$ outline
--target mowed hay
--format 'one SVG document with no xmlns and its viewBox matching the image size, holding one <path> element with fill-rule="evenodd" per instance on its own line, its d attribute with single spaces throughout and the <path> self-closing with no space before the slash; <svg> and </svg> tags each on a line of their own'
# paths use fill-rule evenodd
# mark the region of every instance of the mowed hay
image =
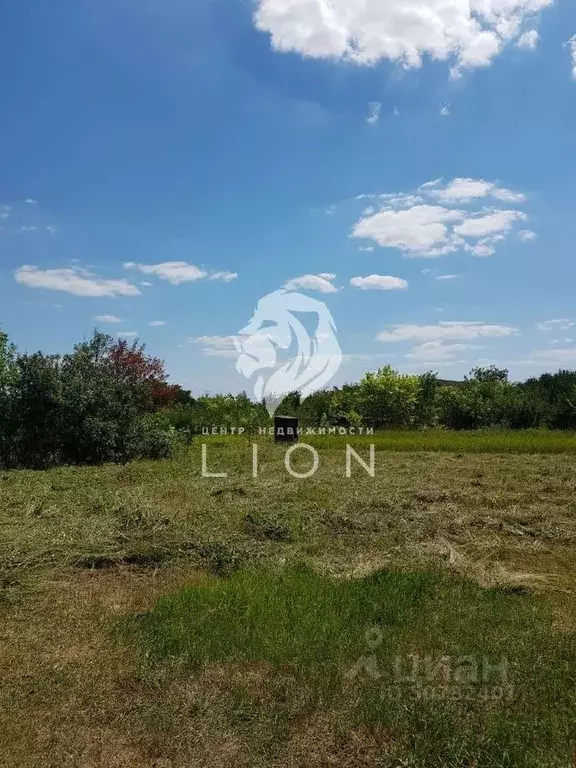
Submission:
<svg viewBox="0 0 576 768">
<path fill-rule="evenodd" d="M 167 461 L 1 474 L 0 486 L 0 677 L 0 766 L 137 766 L 167 768 L 190 766 L 301 766 L 305 768 L 419 765 L 432 766 L 569 765 L 574 680 L 571 646 L 574 627 L 575 457 L 570 454 L 404 452 L 376 449 L 375 478 L 354 462 L 351 478 L 346 478 L 345 445 L 318 443 L 320 466 L 315 476 L 299 481 L 286 473 L 283 448 L 259 441 L 259 476 L 253 479 L 251 440 L 208 442 L 209 470 L 228 473 L 228 478 L 202 478 L 200 444 Z M 180 650 L 151 664 L 141 663 L 144 645 L 118 631 L 118 625 L 137 615 L 144 623 L 158 601 L 190 587 L 228 585 L 245 572 L 279 573 L 301 563 L 331 584 L 362 584 L 380 569 L 418 579 L 423 571 L 456 584 L 474 582 L 459 597 L 435 601 L 437 621 L 413 604 L 400 652 L 407 670 L 407 653 L 456 656 L 473 642 L 482 656 L 481 595 L 496 594 L 508 608 L 501 613 L 501 642 L 512 661 L 515 683 L 527 703 L 514 728 L 504 719 L 490 746 L 485 740 L 490 710 L 499 700 L 459 705 L 441 691 L 444 703 L 419 710 L 414 696 L 408 699 L 411 714 L 383 722 L 381 688 L 364 677 L 348 679 L 340 697 L 341 667 L 353 657 L 372 655 L 364 627 L 349 621 L 350 656 L 329 656 L 306 641 L 285 664 L 261 653 L 241 658 L 232 644 L 228 655 L 213 653 L 200 665 L 190 665 Z M 337 612 L 331 585 L 305 608 L 311 626 Z M 532 736 L 533 722 L 542 722 L 546 733 L 537 737 L 547 750 L 539 752 Z M 306 680 L 295 668 L 299 653 L 310 655 Z M 311 457 L 295 453 L 293 467 L 305 472 Z M 507 733 L 516 764 L 501 757 Z M 352 443 L 367 462 L 369 440 Z M 391 670 L 378 645 L 379 669 Z M 394 697 L 383 711 L 399 713 Z M 500 657 L 491 644 L 488 655 L 497 664 Z M 225 625 L 234 641 L 230 615 Z"/>
</svg>

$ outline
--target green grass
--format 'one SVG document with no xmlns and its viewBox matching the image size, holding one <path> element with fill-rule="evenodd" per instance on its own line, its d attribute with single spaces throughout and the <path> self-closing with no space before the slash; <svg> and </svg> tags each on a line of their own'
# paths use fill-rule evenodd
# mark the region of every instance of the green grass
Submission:
<svg viewBox="0 0 576 768">
<path fill-rule="evenodd" d="M 289 676 L 309 691 L 299 714 L 275 701 L 277 719 L 294 719 L 319 706 L 337 721 L 386 735 L 393 745 L 381 758 L 406 761 L 398 764 L 416 766 L 475 766 L 481 768 L 568 766 L 576 743 L 576 648 L 573 635 L 552 628 L 553 613 L 544 599 L 499 589 L 483 590 L 474 584 L 427 573 L 378 572 L 361 580 L 332 580 L 300 567 L 273 573 L 264 569 L 239 571 L 230 580 L 184 590 L 161 599 L 152 611 L 128 623 L 128 633 L 137 638 L 147 662 L 180 662 L 193 671 L 218 665 L 251 665 L 264 662 L 270 667 L 269 676 Z M 240 687 L 236 693 L 246 707 L 246 698 L 256 706 L 258 698 Z"/>
<path fill-rule="evenodd" d="M 374 444 L 377 450 L 432 452 L 441 451 L 468 453 L 513 453 L 522 454 L 529 453 L 576 454 L 576 433 L 571 432 L 544 430 L 496 430 L 456 431 L 431 429 L 418 431 L 404 431 L 400 430 L 378 431 L 371 436 L 343 436 L 337 435 L 317 436 L 302 436 L 302 441 L 321 448 L 345 449 L 346 444 L 363 446 Z"/>
</svg>

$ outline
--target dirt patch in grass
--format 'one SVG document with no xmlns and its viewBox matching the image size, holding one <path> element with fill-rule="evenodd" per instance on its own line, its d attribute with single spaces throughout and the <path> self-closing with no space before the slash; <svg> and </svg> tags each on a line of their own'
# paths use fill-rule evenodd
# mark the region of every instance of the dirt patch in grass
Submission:
<svg viewBox="0 0 576 768">
<path fill-rule="evenodd" d="M 128 567 L 114 570 L 78 573 L 65 581 L 56 573 L 52 582 L 48 574 L 2 608 L 0 658 L 0 764 L 16 768 L 42 765 L 48 768 L 66 766 L 123 766 L 158 766 L 146 753 L 146 745 L 134 737 L 132 728 L 128 725 L 133 712 L 149 693 L 142 681 L 132 653 L 112 638 L 109 626 L 116 616 L 149 609 L 160 594 L 183 585 L 202 581 L 203 576 L 175 569 L 143 574 Z"/>
</svg>

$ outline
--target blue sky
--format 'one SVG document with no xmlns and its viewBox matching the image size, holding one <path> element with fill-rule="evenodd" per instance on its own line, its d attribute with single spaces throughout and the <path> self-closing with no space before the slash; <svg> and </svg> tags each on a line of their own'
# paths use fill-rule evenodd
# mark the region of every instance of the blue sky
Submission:
<svg viewBox="0 0 576 768">
<path fill-rule="evenodd" d="M 406 372 L 434 369 L 444 377 L 459 378 L 480 360 L 508 367 L 514 378 L 576 365 L 575 242 L 576 236 L 576 41 L 576 6 L 566 0 L 332 0 L 54 0 L 3 0 L 0 16 L 0 70 L 4 75 L 0 109 L 0 323 L 21 350 L 63 352 L 97 325 L 113 334 L 137 333 L 166 364 L 172 379 L 197 392 L 239 390 L 247 386 L 236 370 L 231 338 L 249 319 L 259 298 L 285 285 L 326 302 L 335 320 L 345 360 L 334 383 L 350 380 L 387 362 Z"/>
</svg>

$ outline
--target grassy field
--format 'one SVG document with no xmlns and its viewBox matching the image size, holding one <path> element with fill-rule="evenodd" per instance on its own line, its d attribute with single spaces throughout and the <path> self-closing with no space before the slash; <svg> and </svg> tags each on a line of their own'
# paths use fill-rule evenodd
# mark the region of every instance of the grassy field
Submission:
<svg viewBox="0 0 576 768">
<path fill-rule="evenodd" d="M 378 450 L 397 451 L 415 451 L 419 452 L 434 451 L 477 453 L 576 453 L 576 433 L 544 430 L 486 430 L 457 432 L 453 431 L 432 429 L 421 431 L 398 431 L 378 432 L 368 438 L 338 435 L 322 437 L 302 437 L 303 441 L 321 447 L 345 448 L 346 443 L 353 445 L 365 445 L 367 440 L 375 445 Z"/>
<path fill-rule="evenodd" d="M 317 473 L 306 479 L 294 479 L 284 467 L 285 450 L 260 439 L 257 478 L 250 439 L 207 438 L 207 469 L 228 477 L 203 477 L 200 440 L 169 461 L 0 474 L 0 765 L 173 768 L 193 766 L 451 768 L 568 768 L 574 765 L 576 742 L 576 558 L 576 437 L 551 433 L 456 435 L 433 432 L 418 436 L 408 433 L 361 438 L 308 438 L 320 455 Z M 346 441 L 367 461 L 370 442 L 377 446 L 374 478 L 353 461 L 351 478 L 346 478 Z M 303 449 L 293 456 L 293 468 L 305 474 L 312 457 Z"/>
</svg>

